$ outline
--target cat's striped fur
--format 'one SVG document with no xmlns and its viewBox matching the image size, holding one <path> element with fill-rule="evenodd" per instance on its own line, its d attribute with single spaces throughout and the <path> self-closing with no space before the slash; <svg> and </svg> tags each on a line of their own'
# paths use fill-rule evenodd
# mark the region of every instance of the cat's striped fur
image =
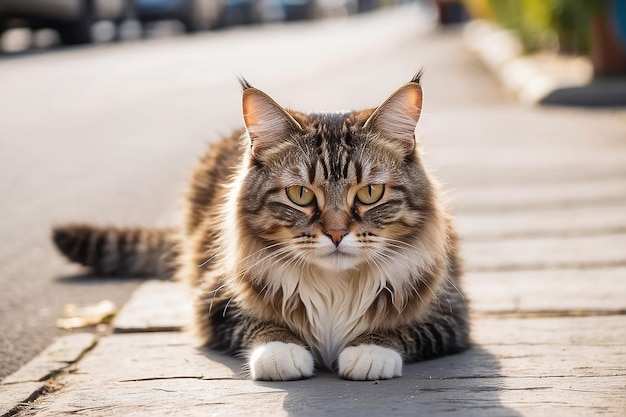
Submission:
<svg viewBox="0 0 626 417">
<path fill-rule="evenodd" d="M 170 253 L 175 254 L 174 275 L 198 288 L 195 323 L 204 345 L 233 353 L 246 353 L 253 379 L 294 379 L 312 376 L 314 366 L 337 370 L 342 377 L 356 380 L 399 377 L 403 361 L 414 362 L 460 351 L 468 347 L 467 307 L 460 290 L 456 235 L 437 187 L 424 168 L 413 132 L 421 111 L 420 73 L 375 109 L 351 112 L 306 114 L 284 109 L 262 92 L 242 81 L 245 130 L 212 146 L 193 173 L 188 194 L 187 217 L 178 234 L 176 249 L 172 245 L 171 232 L 118 229 L 92 229 L 83 225 L 55 229 L 56 244 L 70 259 L 95 268 L 98 273 L 132 273 L 165 271 L 164 266 L 148 267 L 146 259 L 160 266 Z M 131 250 L 131 243 L 144 245 L 142 250 Z M 132 238 L 144 234 L 144 243 Z"/>
<path fill-rule="evenodd" d="M 70 260 L 92 268 L 95 274 L 106 276 L 126 275 L 131 276 L 163 276 L 171 274 L 176 256 L 175 242 L 178 231 L 173 228 L 161 229 L 97 227 L 85 224 L 73 224 L 55 228 L 53 232 L 53 240 L 62 253 Z"/>
</svg>

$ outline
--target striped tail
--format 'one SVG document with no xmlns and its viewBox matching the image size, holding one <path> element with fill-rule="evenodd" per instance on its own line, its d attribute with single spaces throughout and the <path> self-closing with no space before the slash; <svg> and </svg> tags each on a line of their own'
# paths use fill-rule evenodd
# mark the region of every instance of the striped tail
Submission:
<svg viewBox="0 0 626 417">
<path fill-rule="evenodd" d="M 105 276 L 152 276 L 159 277 L 171 275 L 173 269 L 175 256 L 175 229 L 116 228 L 108 227 L 97 227 L 89 225 L 72 224 L 53 228 L 53 240 L 57 247 L 69 260 L 91 268 L 95 274 Z"/>
</svg>

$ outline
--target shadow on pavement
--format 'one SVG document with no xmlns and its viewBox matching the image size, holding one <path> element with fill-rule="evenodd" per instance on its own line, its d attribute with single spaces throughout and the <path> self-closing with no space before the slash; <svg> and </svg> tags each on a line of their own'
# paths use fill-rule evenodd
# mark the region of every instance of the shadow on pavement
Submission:
<svg viewBox="0 0 626 417">
<path fill-rule="evenodd" d="M 243 367 L 244 362 L 243 358 L 232 356 L 222 352 L 216 351 L 206 347 L 196 347 L 195 349 L 197 353 L 204 355 L 212 363 L 222 365 L 229 369 L 235 379 L 240 379 L 244 380 L 249 378 L 247 371 Z M 216 376 L 210 372 L 210 375 L 206 375 L 204 379 L 210 379 Z"/>
<path fill-rule="evenodd" d="M 376 416 L 383 415 L 411 415 L 480 416 L 491 415 L 522 416 L 517 412 L 504 406 L 499 399 L 504 379 L 501 375 L 499 362 L 491 353 L 481 347 L 476 347 L 464 353 L 443 358 L 404 366 L 404 377 L 391 380 L 358 382 L 342 380 L 329 373 L 319 373 L 312 379 L 301 381 L 274 383 L 258 383 L 263 386 L 282 389 L 288 393 L 283 404 L 284 409 L 293 416 L 342 415 Z"/>
<path fill-rule="evenodd" d="M 152 276 L 148 277 L 126 276 L 107 276 L 92 274 L 87 272 L 78 274 L 61 276 L 56 277 L 55 281 L 60 284 L 81 285 L 91 285 L 107 283 L 107 284 L 122 283 L 140 283 L 147 280 L 171 281 L 171 277 L 167 276 Z"/>
<path fill-rule="evenodd" d="M 596 79 L 587 85 L 571 87 L 563 87 L 556 89 L 541 100 L 541 104 L 589 107 L 619 107 L 626 106 L 626 76 L 619 78 Z"/>
</svg>

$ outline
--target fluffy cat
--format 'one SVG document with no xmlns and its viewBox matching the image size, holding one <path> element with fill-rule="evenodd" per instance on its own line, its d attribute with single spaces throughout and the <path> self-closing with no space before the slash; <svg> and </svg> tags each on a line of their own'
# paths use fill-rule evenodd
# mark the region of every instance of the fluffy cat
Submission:
<svg viewBox="0 0 626 417">
<path fill-rule="evenodd" d="M 97 274 L 151 275 L 166 272 L 171 267 L 176 278 L 196 286 L 195 324 L 204 345 L 234 354 L 244 354 L 251 377 L 256 380 L 291 380 L 311 377 L 316 367 L 336 371 L 340 377 L 353 380 L 387 379 L 401 376 L 403 362 L 414 362 L 461 351 L 469 347 L 467 309 L 461 290 L 456 236 L 440 193 L 423 165 L 414 134 L 423 104 L 419 73 L 376 108 L 363 111 L 302 113 L 282 108 L 272 98 L 242 80 L 244 130 L 211 146 L 193 174 L 188 192 L 185 222 L 179 229 L 157 230 L 100 228 L 84 225 L 69 225 L 54 229 L 54 241 L 62 252 L 72 260 L 93 268 Z"/>
</svg>

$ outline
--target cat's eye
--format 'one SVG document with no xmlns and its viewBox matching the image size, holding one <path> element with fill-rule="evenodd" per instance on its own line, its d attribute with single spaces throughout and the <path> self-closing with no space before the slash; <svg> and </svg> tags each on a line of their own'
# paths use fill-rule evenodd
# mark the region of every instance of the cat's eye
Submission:
<svg viewBox="0 0 626 417">
<path fill-rule="evenodd" d="M 305 187 L 297 185 L 293 185 L 286 188 L 286 192 L 289 199 L 294 203 L 300 206 L 306 206 L 311 204 L 315 199 L 315 195 L 313 191 Z"/>
<path fill-rule="evenodd" d="M 361 203 L 366 205 L 370 205 L 375 203 L 379 201 L 382 197 L 384 192 L 384 184 L 369 184 L 359 189 L 356 195 L 357 200 Z"/>
</svg>

